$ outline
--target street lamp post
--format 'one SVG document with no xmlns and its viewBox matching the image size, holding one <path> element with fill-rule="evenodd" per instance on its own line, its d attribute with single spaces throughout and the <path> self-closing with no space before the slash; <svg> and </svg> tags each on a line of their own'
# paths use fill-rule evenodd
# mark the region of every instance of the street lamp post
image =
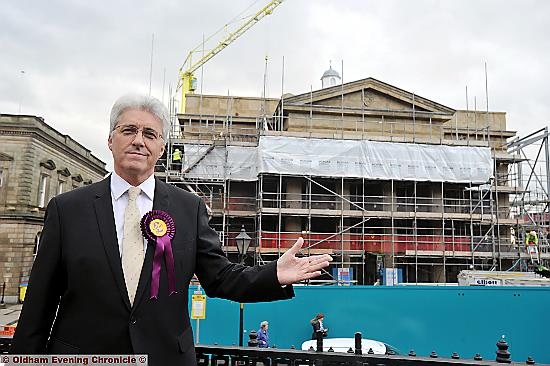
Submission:
<svg viewBox="0 0 550 366">
<path fill-rule="evenodd" d="M 235 237 L 237 249 L 239 256 L 239 263 L 243 265 L 251 242 L 251 238 L 246 232 L 242 224 L 241 232 Z M 244 304 L 240 302 L 239 317 L 239 346 L 242 347 L 243 345 L 244 321 Z"/>
</svg>

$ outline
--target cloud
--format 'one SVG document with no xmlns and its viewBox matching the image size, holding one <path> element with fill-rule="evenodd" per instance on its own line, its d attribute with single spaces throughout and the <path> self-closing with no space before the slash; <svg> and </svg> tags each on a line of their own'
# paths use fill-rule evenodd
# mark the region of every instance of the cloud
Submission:
<svg viewBox="0 0 550 366">
<path fill-rule="evenodd" d="M 269 97 L 279 97 L 282 92 L 301 93 L 320 88 L 320 75 L 331 65 L 340 72 L 343 60 L 345 82 L 372 77 L 454 108 L 466 108 L 465 90 L 467 85 L 470 109 L 476 99 L 478 108 L 485 109 L 485 62 L 488 76 L 489 109 L 507 112 L 508 128 L 524 135 L 547 124 L 549 92 L 545 81 L 549 80 L 550 24 L 546 18 L 550 11 L 550 3 L 544 0 L 483 1 L 391 0 L 286 0 L 273 12 L 196 72 L 204 93 L 260 96 L 264 88 L 265 57 L 268 56 L 265 88 Z M 149 92 L 152 34 L 154 35 L 151 89 L 153 95 L 168 100 L 168 87 L 175 88 L 179 68 L 190 50 L 233 18 L 251 14 L 268 1 L 160 0 L 156 2 L 116 0 L 106 4 L 79 0 L 25 1 L 8 0 L 2 5 L 3 19 L 0 23 L 0 46 L 2 50 L 2 66 L 0 70 L 0 113 L 18 113 L 20 104 L 23 113 L 39 115 L 60 132 L 70 135 L 107 163 L 111 157 L 105 145 L 110 107 L 116 97 L 129 91 Z"/>
</svg>

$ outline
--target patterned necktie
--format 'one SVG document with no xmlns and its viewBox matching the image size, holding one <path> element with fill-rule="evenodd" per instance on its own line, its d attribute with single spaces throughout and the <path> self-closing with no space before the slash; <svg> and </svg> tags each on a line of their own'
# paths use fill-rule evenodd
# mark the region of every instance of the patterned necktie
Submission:
<svg viewBox="0 0 550 366">
<path fill-rule="evenodd" d="M 136 201 L 141 189 L 137 187 L 130 187 L 128 190 L 128 204 L 125 210 L 124 217 L 122 255 L 122 264 L 126 286 L 131 304 L 133 304 L 137 288 L 144 259 L 144 245 L 143 238 L 140 227 L 140 213 Z"/>
</svg>

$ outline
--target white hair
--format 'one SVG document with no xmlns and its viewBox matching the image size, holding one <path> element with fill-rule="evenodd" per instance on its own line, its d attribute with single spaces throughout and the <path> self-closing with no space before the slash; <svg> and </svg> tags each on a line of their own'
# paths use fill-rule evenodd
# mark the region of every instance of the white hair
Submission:
<svg viewBox="0 0 550 366">
<path fill-rule="evenodd" d="M 261 328 L 262 328 L 268 325 L 268 321 L 265 321 L 265 320 L 260 323 Z"/>
<path fill-rule="evenodd" d="M 112 107 L 110 117 L 110 133 L 113 131 L 119 121 L 120 115 L 128 110 L 141 110 L 149 112 L 161 121 L 163 127 L 162 136 L 165 142 L 167 141 L 170 128 L 170 122 L 168 109 L 166 107 L 162 102 L 155 98 L 150 96 L 137 94 L 126 94 L 117 99 Z"/>
</svg>

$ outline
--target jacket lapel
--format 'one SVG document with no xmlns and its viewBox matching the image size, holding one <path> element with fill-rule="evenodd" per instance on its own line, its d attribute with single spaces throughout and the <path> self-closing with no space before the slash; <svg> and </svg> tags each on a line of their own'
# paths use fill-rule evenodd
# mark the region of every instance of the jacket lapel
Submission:
<svg viewBox="0 0 550 366">
<path fill-rule="evenodd" d="M 146 290 L 151 288 L 150 287 L 153 259 L 156 246 L 155 242 L 148 241 L 147 248 L 138 286 L 135 297 L 134 304 L 139 304 L 142 300 L 142 298 L 145 294 L 145 299 L 149 299 L 150 295 Z M 155 178 L 155 189 L 153 205 L 153 210 L 167 210 L 169 206 L 168 191 L 166 184 Z M 164 257 L 162 259 L 164 262 Z"/>
<path fill-rule="evenodd" d="M 130 304 L 126 289 L 120 256 L 113 211 L 111 194 L 110 189 L 110 176 L 99 183 L 94 204 L 96 217 L 99 230 L 107 257 L 117 286 L 127 307 L 130 308 Z"/>
</svg>

